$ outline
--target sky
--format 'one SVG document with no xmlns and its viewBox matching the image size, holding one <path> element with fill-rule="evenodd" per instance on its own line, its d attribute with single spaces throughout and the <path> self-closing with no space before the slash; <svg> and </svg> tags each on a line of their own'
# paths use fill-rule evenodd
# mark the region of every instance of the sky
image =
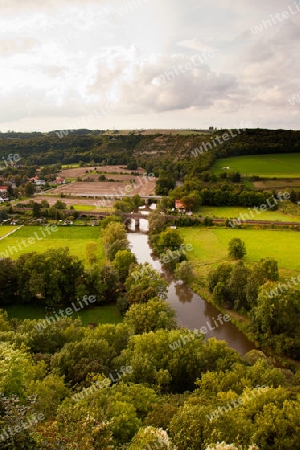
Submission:
<svg viewBox="0 0 300 450">
<path fill-rule="evenodd" d="M 66 130 L 82 128 L 95 129 L 205 129 L 211 126 L 219 128 L 243 128 L 300 129 L 300 0 L 127 0 L 0 0 L 0 131 L 35 131 Z"/>
</svg>

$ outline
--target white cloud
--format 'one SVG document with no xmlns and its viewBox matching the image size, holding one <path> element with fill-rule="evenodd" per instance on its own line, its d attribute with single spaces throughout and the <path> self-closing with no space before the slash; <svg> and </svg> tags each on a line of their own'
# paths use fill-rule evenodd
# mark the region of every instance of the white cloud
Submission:
<svg viewBox="0 0 300 450">
<path fill-rule="evenodd" d="M 110 2 L 103 0 L 51 0 L 41 3 L 36 0 L 0 0 L 0 99 L 3 110 L 0 114 L 0 129 L 36 129 L 67 128 L 67 123 L 110 102 L 118 102 L 118 109 L 95 123 L 95 128 L 112 125 L 117 128 L 154 127 L 200 127 L 210 124 L 232 126 L 242 120 L 252 122 L 254 126 L 279 126 L 285 128 L 298 128 L 299 109 L 290 105 L 287 99 L 299 92 L 299 60 L 300 13 L 254 37 L 250 30 L 272 14 L 283 11 L 293 3 L 288 0 L 252 0 L 252 2 L 231 0 L 187 0 L 114 0 Z M 176 73 L 177 68 L 190 62 L 192 57 L 213 50 L 216 56 L 182 73 Z M 162 83 L 158 81 L 170 71 L 176 74 Z"/>
</svg>

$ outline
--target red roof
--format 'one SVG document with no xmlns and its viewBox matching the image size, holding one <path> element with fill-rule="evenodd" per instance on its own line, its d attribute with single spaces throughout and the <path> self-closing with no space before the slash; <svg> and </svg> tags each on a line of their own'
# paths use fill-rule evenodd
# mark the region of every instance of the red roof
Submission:
<svg viewBox="0 0 300 450">
<path fill-rule="evenodd" d="M 176 200 L 175 203 L 175 207 L 178 209 L 183 209 L 185 208 L 183 204 L 182 204 L 180 200 Z"/>
<path fill-rule="evenodd" d="M 0 186 L 0 190 L 7 190 L 8 188 L 8 186 Z"/>
</svg>

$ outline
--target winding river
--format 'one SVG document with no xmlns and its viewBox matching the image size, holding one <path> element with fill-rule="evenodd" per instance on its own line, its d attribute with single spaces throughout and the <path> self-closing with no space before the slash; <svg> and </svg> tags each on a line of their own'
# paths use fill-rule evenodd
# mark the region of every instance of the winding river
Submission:
<svg viewBox="0 0 300 450">
<path fill-rule="evenodd" d="M 197 329 L 198 330 L 202 327 L 206 327 L 207 331 L 206 338 L 214 337 L 220 340 L 225 340 L 229 346 L 236 350 L 242 355 L 255 348 L 254 346 L 243 333 L 239 331 L 235 325 L 230 322 L 224 322 L 217 319 L 220 313 L 213 305 L 207 302 L 191 290 L 188 286 L 177 280 L 173 274 L 168 271 L 163 270 L 159 261 L 152 254 L 148 241 L 148 235 L 146 234 L 148 227 L 148 221 L 143 219 L 140 222 L 140 231 L 134 231 L 135 224 L 133 220 L 129 228 L 128 237 L 132 251 L 136 256 L 139 263 L 149 262 L 156 270 L 163 273 L 169 284 L 167 302 L 175 309 L 177 317 L 178 324 L 191 330 Z"/>
</svg>

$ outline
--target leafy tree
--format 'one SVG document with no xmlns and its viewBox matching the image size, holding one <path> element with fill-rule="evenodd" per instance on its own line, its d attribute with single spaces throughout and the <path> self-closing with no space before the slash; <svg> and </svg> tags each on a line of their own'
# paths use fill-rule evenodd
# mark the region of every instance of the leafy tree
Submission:
<svg viewBox="0 0 300 450">
<path fill-rule="evenodd" d="M 181 279 L 184 283 L 188 284 L 193 280 L 194 274 L 194 268 L 193 263 L 192 263 L 188 261 L 183 261 L 179 263 L 178 262 L 176 269 L 175 274 L 177 278 Z"/>
<path fill-rule="evenodd" d="M 230 277 L 231 273 L 233 269 L 232 265 L 227 263 L 223 263 L 218 266 L 216 270 L 212 270 L 209 272 L 208 279 L 208 283 L 209 291 L 212 293 L 216 285 L 220 282 L 226 285 Z"/>
<path fill-rule="evenodd" d="M 91 269 L 86 272 L 85 276 L 84 285 L 84 289 L 87 293 L 91 293 L 97 297 L 97 303 L 106 302 L 111 302 L 116 301 L 119 291 L 119 280 L 117 271 L 112 267 L 107 265 L 101 266 L 98 264 L 94 264 Z"/>
<path fill-rule="evenodd" d="M 33 205 L 32 211 L 33 217 L 38 218 L 41 216 L 41 205 L 36 202 L 34 202 Z"/>
<path fill-rule="evenodd" d="M 225 283 L 223 282 L 217 282 L 213 290 L 213 297 L 215 305 L 220 306 L 224 305 L 224 303 L 226 303 L 230 297 L 229 290 Z"/>
<path fill-rule="evenodd" d="M 176 450 L 177 447 L 173 445 L 166 431 L 162 429 L 158 429 L 150 426 L 151 427 L 141 428 L 132 440 L 129 446 L 128 450 L 139 450 L 148 448 L 149 449 L 155 448 L 163 450 Z"/>
<path fill-rule="evenodd" d="M 149 225 L 149 233 L 153 233 L 157 234 L 163 231 L 166 225 L 166 219 L 161 211 L 157 210 L 154 210 L 154 211 L 150 213 L 148 217 Z"/>
<path fill-rule="evenodd" d="M 113 263 L 114 268 L 116 269 L 119 275 L 120 280 L 124 282 L 128 276 L 129 272 L 131 266 L 137 264 L 137 261 L 135 255 L 129 250 L 121 250 L 116 253 Z"/>
<path fill-rule="evenodd" d="M 111 358 L 109 345 L 105 339 L 92 339 L 87 337 L 80 340 L 82 341 L 68 343 L 58 352 L 53 355 L 51 359 L 51 365 L 53 369 L 58 369 L 59 373 L 65 376 L 67 382 L 78 383 L 84 382 L 89 373 L 104 373 L 108 375 L 110 371 L 109 364 Z"/>
<path fill-rule="evenodd" d="M 183 239 L 176 230 L 172 229 L 166 229 L 168 230 L 161 232 L 158 240 L 157 245 L 157 247 L 160 254 L 164 250 L 168 249 L 172 251 L 179 249 L 180 247 L 183 243 Z"/>
<path fill-rule="evenodd" d="M 154 298 L 145 303 L 138 303 L 132 305 L 125 315 L 124 322 L 126 324 L 134 330 L 134 334 L 141 334 L 160 329 L 173 329 L 177 327 L 175 316 L 175 311 L 164 301 L 158 298 Z"/>
<path fill-rule="evenodd" d="M 24 350 L 16 349 L 9 343 L 2 342 L 0 345 L 1 356 L 0 365 L 0 390 L 5 396 L 15 395 L 24 400 L 27 394 L 28 383 L 36 377 L 39 373 L 43 374 L 44 364 L 33 365 L 32 356 Z"/>
<path fill-rule="evenodd" d="M 87 263 L 90 265 L 91 265 L 97 262 L 97 244 L 93 242 L 91 242 L 86 244 L 86 248 L 85 250 Z"/>
<path fill-rule="evenodd" d="M 25 195 L 30 197 L 34 195 L 35 191 L 35 187 L 33 183 L 31 182 L 29 182 L 25 184 L 24 189 Z"/>
<path fill-rule="evenodd" d="M 65 385 L 63 377 L 60 377 L 54 374 L 48 374 L 44 379 L 40 380 L 36 380 L 32 381 L 28 388 L 29 395 L 36 396 L 37 402 L 36 408 L 38 412 L 43 414 L 46 418 L 54 418 L 56 414 L 58 406 L 60 405 L 64 398 L 68 397 L 70 393 L 69 389 Z"/>
<path fill-rule="evenodd" d="M 233 258 L 234 259 L 241 259 L 245 256 L 246 252 L 246 249 L 245 244 L 241 239 L 237 238 L 233 238 L 229 243 L 229 247 L 228 248 L 229 252 L 229 256 Z"/>
<path fill-rule="evenodd" d="M 234 308 L 232 309 L 239 310 L 242 308 L 249 310 L 249 306 L 246 299 L 246 292 L 247 280 L 249 275 L 249 271 L 240 260 L 234 267 L 231 273 L 230 278 L 228 281 L 228 288 L 230 295 L 231 304 L 230 306 Z"/>
<path fill-rule="evenodd" d="M 129 243 L 126 236 L 126 239 L 118 240 L 117 240 L 112 243 L 107 247 L 106 248 L 106 255 L 109 260 L 112 261 L 115 259 L 117 253 L 121 251 L 127 251 L 129 246 Z"/>
<path fill-rule="evenodd" d="M 17 296 L 18 276 L 18 272 L 17 268 L 16 263 L 9 258 L 0 259 L 0 287 L 1 285 L 0 294 L 0 305 L 4 305 L 12 303 L 16 300 Z"/>
<path fill-rule="evenodd" d="M 104 231 L 103 234 L 103 245 L 105 249 L 108 249 L 114 242 L 119 241 L 123 241 L 127 239 L 127 234 L 126 230 L 125 225 L 118 222 L 112 221 L 106 226 Z"/>
<path fill-rule="evenodd" d="M 70 303 L 76 299 L 77 289 L 77 284 L 81 281 L 84 271 L 83 263 L 75 256 L 70 256 L 68 247 L 58 249 L 50 249 L 41 255 L 36 253 L 25 255 L 18 259 L 17 264 L 17 270 L 19 270 L 19 288 L 22 299 L 26 302 L 33 300 L 38 295 L 45 299 L 48 305 L 60 305 L 64 303 Z"/>
<path fill-rule="evenodd" d="M 160 275 L 156 270 L 152 268 L 150 264 L 147 263 L 143 264 L 139 264 L 130 274 L 125 283 L 125 287 L 127 292 L 127 297 L 129 304 L 139 302 L 146 302 L 152 298 L 156 297 L 160 297 L 161 299 L 165 299 L 167 295 L 167 288 L 168 284 Z"/>
<path fill-rule="evenodd" d="M 29 420 L 31 419 L 33 423 L 38 421 L 36 417 L 35 401 L 34 397 L 28 397 L 25 404 L 21 400 L 21 399 L 14 395 L 6 396 L 2 393 L 0 393 L 0 405 L 1 435 L 0 450 L 13 449 L 18 449 L 31 450 L 36 448 L 36 442 L 33 436 L 33 432 L 32 427 L 29 427 Z M 19 425 L 25 423 L 25 428 Z M 15 433 L 16 427 L 17 427 L 18 432 Z M 39 419 L 44 418 L 41 415 Z M 7 433 L 7 437 L 5 436 L 5 432 Z"/>
<path fill-rule="evenodd" d="M 54 203 L 54 208 L 62 210 L 68 209 L 67 208 L 66 204 L 62 201 L 61 200 L 57 200 L 55 204 Z"/>
<path fill-rule="evenodd" d="M 294 290 L 279 292 L 278 286 L 275 283 L 269 282 L 260 287 L 258 298 L 257 305 L 252 311 L 252 328 L 255 333 L 257 340 L 267 349 L 273 348 L 278 354 L 286 354 L 293 358 L 298 358 L 300 349 L 299 323 L 300 317 L 300 291 Z"/>
</svg>

